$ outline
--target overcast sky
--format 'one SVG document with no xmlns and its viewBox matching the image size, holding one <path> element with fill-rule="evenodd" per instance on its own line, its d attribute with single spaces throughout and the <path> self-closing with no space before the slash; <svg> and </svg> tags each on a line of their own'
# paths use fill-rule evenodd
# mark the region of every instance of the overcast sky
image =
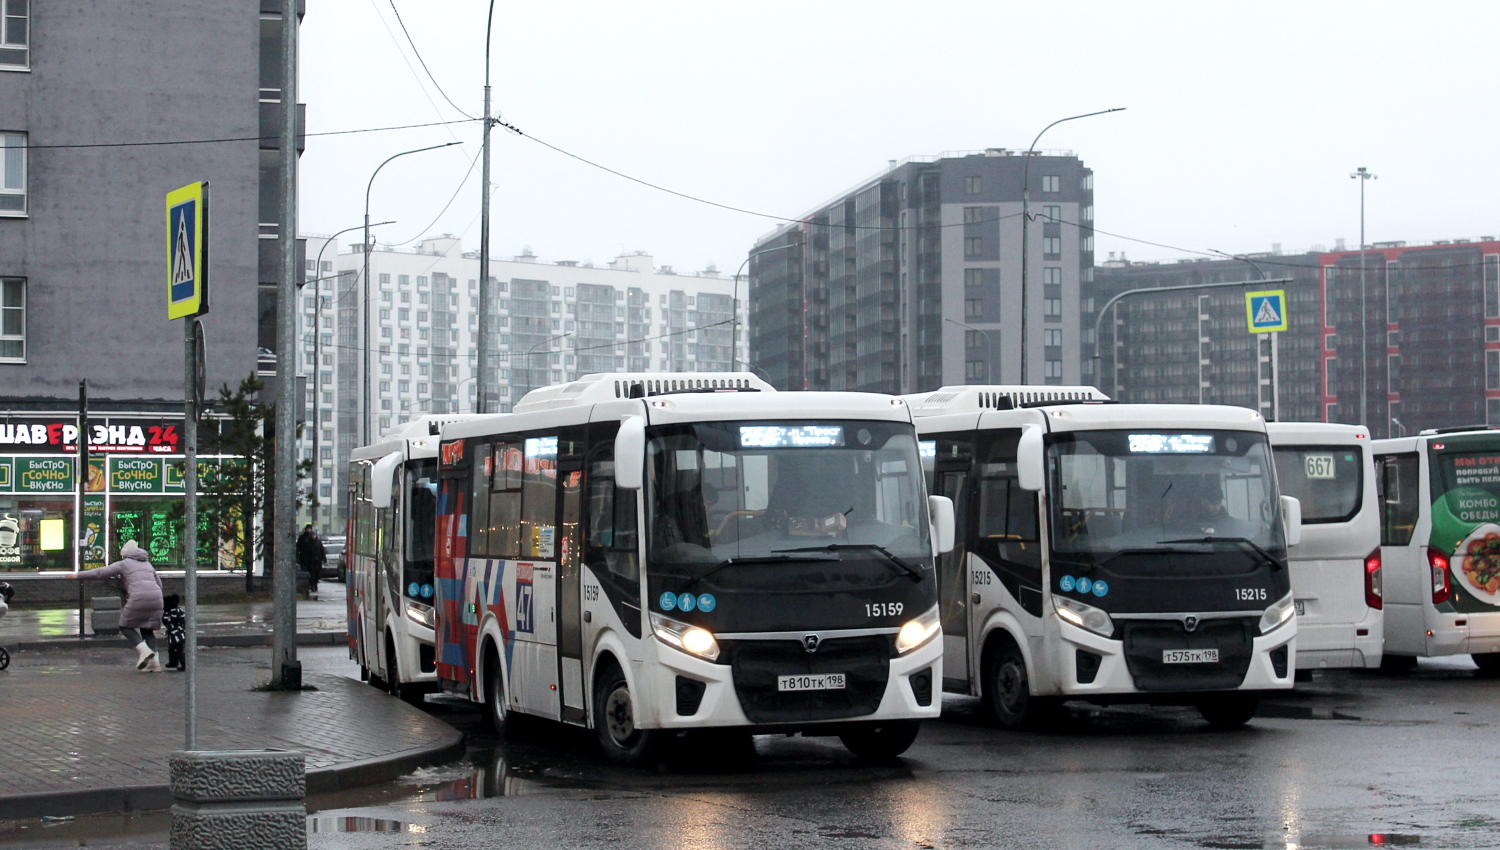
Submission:
<svg viewBox="0 0 1500 850">
<path fill-rule="evenodd" d="M 1128 111 L 1058 125 L 1038 147 L 1073 150 L 1095 173 L 1098 261 L 1119 250 L 1136 260 L 1191 256 L 1104 233 L 1196 251 L 1297 251 L 1359 239 L 1358 165 L 1379 175 L 1367 188 L 1368 241 L 1500 236 L 1497 111 L 1485 97 L 1494 93 L 1499 4 L 1492 2 L 1087 2 L 1047 3 L 842 0 L 734 2 L 497 2 L 491 72 L 496 112 L 527 134 L 615 170 L 690 195 L 775 216 L 798 217 L 909 155 L 1003 147 L 1025 149 L 1039 130 L 1058 118 L 1115 106 Z M 629 182 L 497 129 L 494 138 L 492 251 L 506 258 L 529 246 L 541 259 L 607 262 L 620 252 L 642 250 L 680 271 L 735 268 L 775 220 L 700 204 Z M 312 132 L 455 120 L 482 113 L 485 0 L 394 0 L 418 50 L 455 109 L 426 77 L 387 0 L 311 0 L 301 32 L 301 92 Z M 360 223 L 370 172 L 391 153 L 456 140 L 464 145 L 398 158 L 376 180 L 370 209 L 384 243 L 452 232 L 478 247 L 480 126 L 476 123 L 310 139 L 301 162 L 301 231 L 325 235 Z"/>
</svg>

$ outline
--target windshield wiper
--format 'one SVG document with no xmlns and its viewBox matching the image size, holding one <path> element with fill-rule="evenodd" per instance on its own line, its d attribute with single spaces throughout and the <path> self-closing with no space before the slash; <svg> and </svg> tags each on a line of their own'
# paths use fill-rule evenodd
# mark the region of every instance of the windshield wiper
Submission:
<svg viewBox="0 0 1500 850">
<path fill-rule="evenodd" d="M 797 557 L 792 555 L 780 554 L 738 556 L 727 558 L 704 571 L 691 577 L 685 587 L 692 587 L 702 580 L 729 566 L 756 563 L 771 563 L 816 560 L 833 561 L 839 560 L 837 555 L 831 553 L 825 557 L 817 558 Z"/>
<path fill-rule="evenodd" d="M 849 544 L 831 543 L 823 546 L 806 547 L 776 550 L 772 551 L 780 553 L 823 552 L 836 553 L 842 551 L 872 551 L 884 555 L 890 562 L 904 571 L 913 582 L 921 582 L 924 578 L 922 572 L 907 560 L 891 552 L 886 548 L 878 544 Z"/>
<path fill-rule="evenodd" d="M 1216 536 L 1211 535 L 1202 537 L 1184 538 L 1156 541 L 1160 544 L 1187 543 L 1204 543 L 1209 544 L 1219 542 L 1235 543 L 1248 548 L 1271 564 L 1273 569 L 1281 566 L 1277 560 L 1268 552 L 1249 538 L 1234 536 Z"/>
</svg>

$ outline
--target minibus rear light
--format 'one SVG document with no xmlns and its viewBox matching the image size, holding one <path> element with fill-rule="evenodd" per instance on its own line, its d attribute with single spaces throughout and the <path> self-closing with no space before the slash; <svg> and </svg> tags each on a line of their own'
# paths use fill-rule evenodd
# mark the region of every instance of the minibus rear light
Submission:
<svg viewBox="0 0 1500 850">
<path fill-rule="evenodd" d="M 1431 575 L 1432 602 L 1438 605 L 1451 599 L 1451 588 L 1449 572 L 1450 561 L 1448 555 L 1432 547 L 1428 547 L 1427 554 Z"/>
<path fill-rule="evenodd" d="M 1383 580 L 1381 550 L 1377 548 L 1364 559 L 1364 574 L 1365 597 L 1368 608 L 1379 610 L 1383 609 Z"/>
</svg>

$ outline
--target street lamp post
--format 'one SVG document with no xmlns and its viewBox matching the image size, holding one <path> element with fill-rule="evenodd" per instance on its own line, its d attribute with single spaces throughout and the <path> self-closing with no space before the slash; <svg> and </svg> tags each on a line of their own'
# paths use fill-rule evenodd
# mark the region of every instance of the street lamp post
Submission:
<svg viewBox="0 0 1500 850">
<path fill-rule="evenodd" d="M 1365 192 L 1365 185 L 1368 181 L 1378 178 L 1365 167 L 1358 167 L 1356 171 L 1350 175 L 1351 179 L 1358 179 L 1360 188 L 1360 323 L 1361 330 L 1360 345 L 1360 413 L 1359 424 L 1368 424 L 1367 393 L 1368 344 L 1366 294 Z"/>
<path fill-rule="evenodd" d="M 738 295 L 738 285 L 741 273 L 745 270 L 751 259 L 761 255 L 794 247 L 801 247 L 804 243 L 798 242 L 764 249 L 749 253 L 735 273 L 733 283 L 732 308 L 732 354 L 731 371 L 738 371 L 738 318 L 739 314 Z"/>
<path fill-rule="evenodd" d="M 319 409 L 316 402 L 320 388 L 317 378 L 319 375 L 322 296 L 316 296 L 313 331 L 313 362 L 314 420 L 312 424 L 312 444 L 314 464 L 314 477 L 312 497 L 309 501 L 311 522 L 316 526 L 318 522 L 319 506 L 317 489 L 320 485 L 322 467 L 319 452 L 319 433 L 321 424 L 316 415 Z M 314 268 L 316 278 L 303 282 L 317 284 L 328 279 L 336 279 L 338 275 L 328 278 L 321 277 L 322 264 L 321 259 L 325 250 L 338 236 L 360 228 L 365 225 L 358 225 L 336 232 L 325 240 L 318 253 Z M 394 223 L 392 220 L 368 225 L 374 227 Z"/>
<path fill-rule="evenodd" d="M 993 361 L 993 350 L 992 341 L 987 331 L 944 316 L 943 321 L 948 322 L 963 328 L 977 332 L 983 335 L 985 340 L 986 366 L 986 378 L 988 381 L 989 375 L 989 367 Z M 967 374 L 965 378 L 967 382 Z"/>
<path fill-rule="evenodd" d="M 482 149 L 479 308 L 479 318 L 476 343 L 476 390 L 475 413 L 488 413 L 487 392 L 484 377 L 487 366 L 487 351 L 491 344 L 488 322 L 490 315 L 490 300 L 489 269 L 490 261 L 491 133 L 495 121 L 491 118 L 490 49 L 495 0 L 490 0 L 486 20 L 484 71 Z"/>
<path fill-rule="evenodd" d="M 1028 322 L 1027 305 L 1029 254 L 1029 168 L 1037 143 L 1045 132 L 1060 123 L 1125 110 L 1124 106 L 1059 119 L 1046 126 L 1037 134 L 1026 153 L 1023 169 L 1023 207 L 1021 251 L 1021 316 L 1020 339 L 1021 345 L 1020 368 L 1020 384 L 1027 385 L 1027 328 Z"/>
<path fill-rule="evenodd" d="M 529 373 L 534 370 L 532 358 L 537 349 L 542 346 L 547 345 L 555 341 L 571 336 L 571 332 L 567 332 L 562 334 L 551 337 L 535 344 L 530 347 L 526 354 L 527 369 Z M 545 382 L 540 386 L 547 386 Z"/>
<path fill-rule="evenodd" d="M 411 154 L 462 144 L 457 141 L 400 152 L 387 158 L 373 172 L 367 184 L 365 200 L 362 249 L 363 253 L 360 319 L 362 349 L 361 356 L 362 399 L 361 436 L 363 445 L 368 445 L 371 439 L 370 360 L 369 308 L 370 286 L 369 278 L 370 236 L 370 195 L 374 180 L 384 166 L 397 158 Z"/>
</svg>

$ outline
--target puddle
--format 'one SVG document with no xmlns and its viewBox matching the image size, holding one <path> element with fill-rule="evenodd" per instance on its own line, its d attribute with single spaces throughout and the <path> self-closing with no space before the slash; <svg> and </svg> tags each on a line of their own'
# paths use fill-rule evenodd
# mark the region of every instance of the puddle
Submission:
<svg viewBox="0 0 1500 850">
<path fill-rule="evenodd" d="M 1391 846 L 1404 846 L 1413 847 L 1421 845 L 1421 837 L 1413 834 L 1387 833 L 1371 833 L 1367 834 L 1311 834 L 1261 842 L 1227 838 L 1199 840 L 1196 844 L 1210 850 L 1356 850 L 1360 848 Z"/>
<path fill-rule="evenodd" d="M 307 824 L 308 833 L 427 833 L 426 826 L 393 820 L 358 816 L 345 817 L 309 817 Z"/>
</svg>

